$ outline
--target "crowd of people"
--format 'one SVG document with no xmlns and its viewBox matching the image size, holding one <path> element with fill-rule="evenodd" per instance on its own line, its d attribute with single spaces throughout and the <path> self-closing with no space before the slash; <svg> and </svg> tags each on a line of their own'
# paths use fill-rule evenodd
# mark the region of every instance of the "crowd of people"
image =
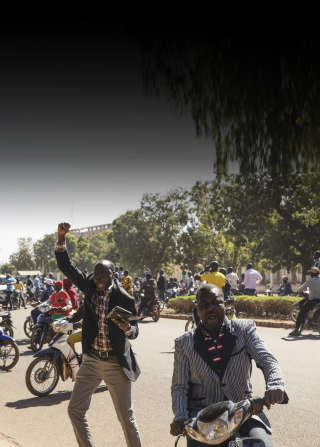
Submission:
<svg viewBox="0 0 320 447">
<path fill-rule="evenodd" d="M 141 277 L 131 278 L 129 271 L 106 260 L 99 261 L 90 275 L 82 271 L 72 264 L 67 251 L 65 236 L 71 226 L 65 222 L 58 225 L 58 240 L 56 248 L 56 258 L 59 269 L 66 276 L 62 282 L 50 277 L 29 277 L 23 282 L 7 274 L 8 306 L 14 289 L 21 291 L 32 289 L 34 303 L 46 302 L 56 309 L 52 319 L 64 317 L 72 323 L 82 322 L 81 337 L 76 340 L 82 343 L 82 363 L 76 377 L 75 384 L 69 404 L 68 411 L 78 445 L 84 447 L 94 446 L 86 415 L 93 394 L 100 381 L 104 380 L 108 388 L 128 446 L 133 447 L 141 446 L 139 430 L 132 405 L 131 384 L 140 376 L 140 369 L 129 341 L 139 336 L 139 327 L 136 319 L 128 319 L 121 309 L 134 316 L 140 313 L 145 301 L 156 296 L 163 299 L 168 288 L 176 288 L 186 295 L 191 291 L 196 294 L 196 308 L 198 323 L 194 331 L 187 332 L 175 340 L 174 365 L 171 390 L 174 418 L 170 427 L 170 433 L 175 436 L 182 434 L 187 421 L 205 407 L 223 400 L 239 401 L 251 397 L 251 363 L 253 359 L 262 371 L 266 380 L 265 403 L 268 407 L 276 403 L 288 403 L 288 398 L 284 380 L 279 363 L 265 345 L 257 333 L 255 323 L 250 320 L 228 320 L 225 311 L 225 299 L 231 293 L 242 293 L 253 296 L 257 294 L 257 287 L 263 276 L 249 263 L 241 279 L 233 269 L 220 267 L 218 261 L 211 261 L 200 273 L 182 272 L 180 281 L 172 277 L 167 278 L 163 269 L 154 279 L 149 270 Z M 299 335 L 306 314 L 316 303 L 320 303 L 320 252 L 316 252 L 315 264 L 309 271 L 311 277 L 297 289 L 297 294 L 309 289 L 309 296 L 301 306 L 295 330 L 289 335 Z M 263 441 L 266 447 L 272 447 L 270 423 L 264 413 L 260 412 L 253 418 L 249 418 L 238 432 L 241 437 L 251 436 Z M 279 295 L 289 295 L 293 293 L 288 277 L 284 276 L 279 288 Z M 197 447 L 207 445 L 199 441 L 195 432 L 195 438 L 187 440 L 187 447 Z M 84 296 L 80 306 L 75 286 Z M 37 320 L 37 308 L 32 311 L 33 320 Z M 139 297 L 141 302 L 138 308 L 133 297 Z"/>
</svg>

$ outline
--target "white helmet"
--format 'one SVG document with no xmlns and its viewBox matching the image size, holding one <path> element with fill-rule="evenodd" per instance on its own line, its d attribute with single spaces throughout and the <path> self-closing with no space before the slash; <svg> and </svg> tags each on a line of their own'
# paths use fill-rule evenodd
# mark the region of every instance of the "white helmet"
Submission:
<svg viewBox="0 0 320 447">
<path fill-rule="evenodd" d="M 47 279 L 43 282 L 47 285 L 53 285 L 53 283 L 52 279 L 48 279 L 50 278 Z"/>
</svg>

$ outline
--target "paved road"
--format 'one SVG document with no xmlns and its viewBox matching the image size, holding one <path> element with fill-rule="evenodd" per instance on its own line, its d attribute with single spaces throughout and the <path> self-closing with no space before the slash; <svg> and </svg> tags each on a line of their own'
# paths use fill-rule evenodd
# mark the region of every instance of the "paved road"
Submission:
<svg viewBox="0 0 320 447">
<path fill-rule="evenodd" d="M 286 406 L 276 405 L 269 413 L 274 432 L 273 440 L 276 447 L 320 447 L 320 438 L 318 429 L 320 409 L 320 389 L 319 384 L 320 358 L 319 354 L 320 338 L 312 335 L 296 341 L 283 340 L 289 331 L 280 329 L 258 328 L 258 332 L 262 335 L 270 349 L 279 359 L 287 381 L 290 398 L 290 404 Z M 28 311 L 20 310 L 14 313 L 14 323 L 17 328 L 16 335 L 21 351 L 20 361 L 12 372 L 0 371 L 1 393 L 0 433 L 5 433 L 13 438 L 24 447 L 47 447 L 76 446 L 72 429 L 67 416 L 67 406 L 72 388 L 72 382 L 60 382 L 52 397 L 38 398 L 31 395 L 25 385 L 25 371 L 32 358 L 32 353 L 27 348 L 27 341 L 23 333 L 22 326 Z M 132 343 L 142 370 L 142 375 L 133 387 L 136 414 L 142 437 L 143 447 L 173 446 L 174 440 L 168 433 L 169 427 L 172 417 L 170 395 L 170 387 L 173 359 L 173 339 L 182 333 L 185 321 L 162 319 L 157 323 L 147 321 L 140 324 L 140 337 Z M 96 447 L 116 446 L 121 447 L 126 445 L 109 396 L 108 391 L 99 391 L 93 397 L 88 416 L 96 443 Z M 263 394 L 264 382 L 261 372 L 254 367 L 253 378 L 255 394 Z M 183 440 L 181 447 L 186 446 Z"/>
</svg>

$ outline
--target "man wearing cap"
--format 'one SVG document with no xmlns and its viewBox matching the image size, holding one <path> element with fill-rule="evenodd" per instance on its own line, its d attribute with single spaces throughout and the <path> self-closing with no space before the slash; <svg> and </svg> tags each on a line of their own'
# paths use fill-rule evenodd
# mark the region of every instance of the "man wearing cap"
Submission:
<svg viewBox="0 0 320 447">
<path fill-rule="evenodd" d="M 70 297 L 66 291 L 62 290 L 63 286 L 63 282 L 59 280 L 55 282 L 54 287 L 55 292 L 50 296 L 49 305 L 53 307 L 61 307 L 61 310 L 57 310 L 51 315 L 53 321 L 64 316 L 68 316 L 72 310 L 72 306 L 71 302 Z"/>
<path fill-rule="evenodd" d="M 72 264 L 66 248 L 66 235 L 70 228 L 70 224 L 61 222 L 58 226 L 58 241 L 55 253 L 59 269 L 85 294 L 84 302 L 79 309 L 69 320 L 75 322 L 82 320 L 82 344 L 83 360 L 76 377 L 76 381 L 68 407 L 69 416 L 72 423 L 78 445 L 82 447 L 93 447 L 94 445 L 86 415 L 90 405 L 91 398 L 102 379 L 106 383 L 118 418 L 123 430 L 128 447 L 141 447 L 139 432 L 134 413 L 131 396 L 131 383 L 138 378 L 140 371 L 130 344 L 129 339 L 135 339 L 138 335 L 137 321 L 130 321 L 119 311 L 115 312 L 108 318 L 111 311 L 118 306 L 136 315 L 136 310 L 134 300 L 119 284 L 118 280 L 114 278 L 115 266 L 111 261 L 101 260 L 95 265 L 93 273 L 88 275 Z"/>
<path fill-rule="evenodd" d="M 74 287 L 73 288 L 73 283 L 71 282 L 69 278 L 64 278 L 63 281 L 63 288 L 65 292 L 67 292 L 70 298 L 73 310 L 77 310 L 79 307 L 78 298 L 77 293 Z"/>
<path fill-rule="evenodd" d="M 301 335 L 306 315 L 311 310 L 320 302 L 320 280 L 319 275 L 320 271 L 317 267 L 313 267 L 306 273 L 310 273 L 311 277 L 303 284 L 297 289 L 297 294 L 308 289 L 309 287 L 309 297 L 303 305 L 299 312 L 296 322 L 295 330 L 290 333 L 289 336 L 296 336 Z"/>
</svg>

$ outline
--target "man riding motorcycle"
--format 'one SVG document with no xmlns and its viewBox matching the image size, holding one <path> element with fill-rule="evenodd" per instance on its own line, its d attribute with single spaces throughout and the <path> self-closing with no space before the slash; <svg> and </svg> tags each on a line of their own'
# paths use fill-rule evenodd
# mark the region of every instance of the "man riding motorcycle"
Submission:
<svg viewBox="0 0 320 447">
<path fill-rule="evenodd" d="M 150 301 L 150 308 L 157 293 L 157 284 L 155 280 L 151 276 L 151 274 L 147 273 L 146 275 L 146 279 L 142 284 L 140 291 L 141 298 L 141 302 L 139 308 L 138 315 L 141 315 L 143 308 L 148 306 L 147 305 L 148 301 Z"/>
<path fill-rule="evenodd" d="M 316 305 L 320 304 L 320 276 L 319 278 L 320 271 L 317 267 L 313 267 L 307 272 L 311 274 L 311 276 L 308 280 L 297 289 L 297 293 L 304 291 L 309 287 L 309 297 L 302 306 L 299 312 L 296 322 L 296 326 L 294 330 L 288 336 L 296 336 L 301 335 L 307 313 L 313 309 Z"/>
</svg>

